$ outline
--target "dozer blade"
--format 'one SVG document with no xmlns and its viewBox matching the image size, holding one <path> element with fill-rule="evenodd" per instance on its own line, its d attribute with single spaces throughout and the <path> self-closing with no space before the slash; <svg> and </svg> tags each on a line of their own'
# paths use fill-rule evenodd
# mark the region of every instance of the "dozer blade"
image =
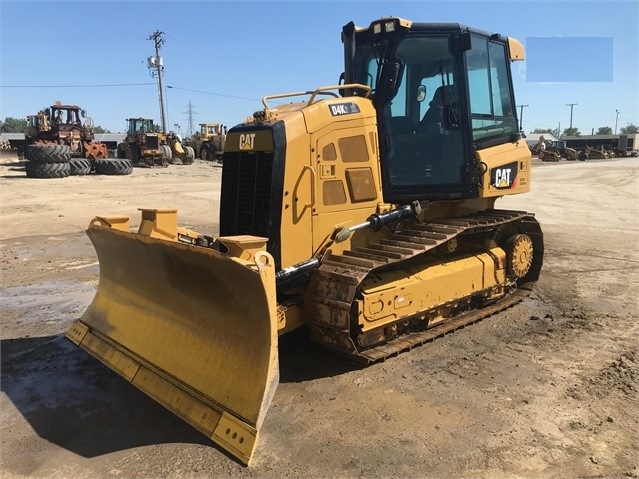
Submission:
<svg viewBox="0 0 639 479">
<path fill-rule="evenodd" d="M 252 262 L 231 258 L 211 249 L 158 239 L 102 226 L 91 225 L 87 232 L 96 249 L 100 266 L 100 281 L 94 300 L 82 317 L 73 324 L 66 336 L 157 401 L 199 430 L 245 464 L 249 464 L 256 444 L 258 432 L 279 380 L 274 260 L 265 252 L 256 253 Z"/>
</svg>

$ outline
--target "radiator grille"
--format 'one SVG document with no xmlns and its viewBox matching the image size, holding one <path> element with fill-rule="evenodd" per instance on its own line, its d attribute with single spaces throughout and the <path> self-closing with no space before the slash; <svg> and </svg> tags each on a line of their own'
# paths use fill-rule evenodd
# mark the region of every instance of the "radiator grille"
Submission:
<svg viewBox="0 0 639 479">
<path fill-rule="evenodd" d="M 247 234 L 271 238 L 272 234 L 271 227 L 274 214 L 271 210 L 272 178 L 273 172 L 273 153 L 255 152 L 249 153 L 228 153 L 224 155 L 223 165 L 220 216 L 220 234 L 223 236 Z"/>
<path fill-rule="evenodd" d="M 147 134 L 145 139 L 146 143 L 146 147 L 150 149 L 158 149 L 159 147 L 158 135 L 151 135 Z"/>
</svg>

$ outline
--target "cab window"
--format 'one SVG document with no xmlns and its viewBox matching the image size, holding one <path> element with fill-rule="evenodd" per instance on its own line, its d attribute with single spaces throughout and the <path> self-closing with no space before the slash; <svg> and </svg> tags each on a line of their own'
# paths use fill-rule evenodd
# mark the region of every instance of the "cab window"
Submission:
<svg viewBox="0 0 639 479">
<path fill-rule="evenodd" d="M 472 49 L 467 51 L 466 55 L 471 123 L 473 140 L 477 141 L 510 135 L 518 133 L 518 129 L 510 87 L 506 46 L 503 44 L 492 42 L 486 38 L 476 35 L 472 35 Z"/>
</svg>

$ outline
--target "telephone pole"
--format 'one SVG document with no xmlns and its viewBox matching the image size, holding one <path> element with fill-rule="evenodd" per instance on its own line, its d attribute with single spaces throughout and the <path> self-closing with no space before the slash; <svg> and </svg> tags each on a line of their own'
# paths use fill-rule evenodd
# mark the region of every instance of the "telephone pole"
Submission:
<svg viewBox="0 0 639 479">
<path fill-rule="evenodd" d="M 570 124 L 569 128 L 572 134 L 573 116 L 573 107 L 578 104 L 576 103 L 572 103 L 570 104 L 566 104 L 566 106 L 570 106 L 571 111 L 570 120 Z"/>
<path fill-rule="evenodd" d="M 520 123 L 519 128 L 520 126 L 520 131 L 523 131 L 523 108 L 530 106 L 527 104 L 525 105 L 521 104 L 523 105 L 518 105 L 516 106 L 520 108 Z"/>
<path fill-rule="evenodd" d="M 616 115 L 615 128 L 614 132 L 615 136 L 617 134 L 618 118 L 619 114 L 619 110 L 616 110 Z"/>
<path fill-rule="evenodd" d="M 162 132 L 167 132 L 166 123 L 164 104 L 162 79 L 164 67 L 162 58 L 160 55 L 160 50 L 165 41 L 162 37 L 165 33 L 157 30 L 149 36 L 148 40 L 154 41 L 155 51 L 155 57 L 148 57 L 148 68 L 150 69 L 152 77 L 157 75 L 158 81 L 159 104 L 162 127 Z M 151 70 L 153 69 L 157 70 L 154 72 Z"/>
</svg>

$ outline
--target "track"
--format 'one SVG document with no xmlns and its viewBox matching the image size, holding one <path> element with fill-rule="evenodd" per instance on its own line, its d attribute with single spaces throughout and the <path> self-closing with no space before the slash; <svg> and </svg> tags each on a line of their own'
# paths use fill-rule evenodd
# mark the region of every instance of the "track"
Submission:
<svg viewBox="0 0 639 479">
<path fill-rule="evenodd" d="M 543 256 L 543 242 L 539 226 L 532 214 L 522 211 L 489 210 L 472 215 L 450 219 L 438 219 L 415 225 L 376 243 L 346 251 L 342 255 L 328 254 L 311 280 L 304 300 L 307 323 L 314 339 L 339 352 L 347 355 L 357 362 L 367 364 L 379 361 L 464 327 L 512 306 L 527 296 L 538 276 Z M 535 245 L 535 253 L 530 273 L 523 280 L 518 288 L 514 288 L 498 302 L 455 315 L 427 330 L 412 331 L 382 345 L 362 350 L 355 343 L 351 330 L 353 305 L 362 282 L 371 272 L 417 256 L 456 240 L 459 236 L 493 230 L 516 222 L 523 231 L 531 236 Z"/>
</svg>

